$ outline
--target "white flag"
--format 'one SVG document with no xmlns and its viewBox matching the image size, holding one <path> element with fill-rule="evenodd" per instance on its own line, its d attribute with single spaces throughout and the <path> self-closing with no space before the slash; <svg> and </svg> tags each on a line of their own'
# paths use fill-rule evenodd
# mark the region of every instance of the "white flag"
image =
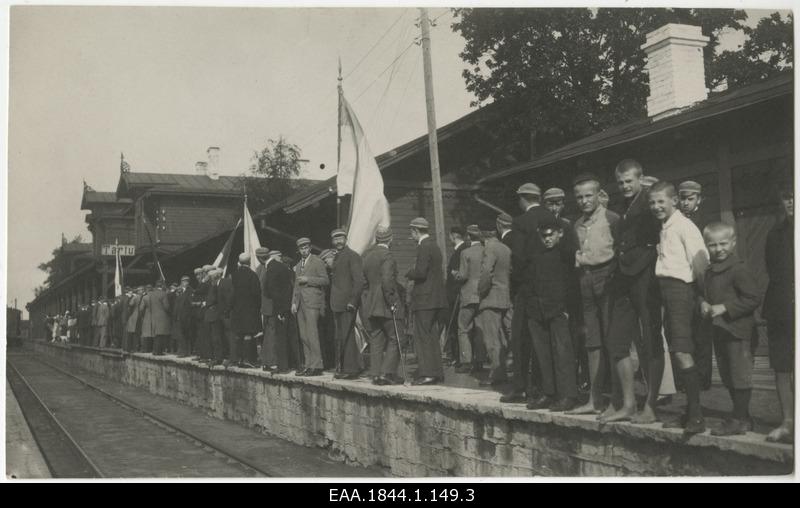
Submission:
<svg viewBox="0 0 800 508">
<path fill-rule="evenodd" d="M 352 193 L 348 231 L 348 246 L 361 255 L 374 241 L 374 235 L 378 226 L 389 227 L 391 222 L 388 202 L 384 195 L 384 187 L 382 177 L 377 163 L 369 148 L 367 140 L 354 111 L 344 97 L 342 97 L 342 144 L 340 170 L 337 180 L 337 188 L 340 195 Z M 343 188 L 348 182 L 349 177 L 349 187 Z"/>
<path fill-rule="evenodd" d="M 256 255 L 256 249 L 261 247 L 259 239 L 245 199 L 243 216 L 244 236 L 244 251 L 250 255 L 250 267 L 255 271 L 259 264 Z"/>
</svg>

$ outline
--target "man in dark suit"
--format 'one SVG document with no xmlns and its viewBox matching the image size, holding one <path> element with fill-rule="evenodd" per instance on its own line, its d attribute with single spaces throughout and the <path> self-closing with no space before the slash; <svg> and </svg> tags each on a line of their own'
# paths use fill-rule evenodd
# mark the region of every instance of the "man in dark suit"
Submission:
<svg viewBox="0 0 800 508">
<path fill-rule="evenodd" d="M 461 302 L 459 297 L 461 284 L 454 277 L 453 273 L 458 271 L 460 267 L 461 253 L 471 244 L 465 238 L 465 232 L 460 226 L 455 226 L 450 229 L 449 239 L 453 246 L 454 250 L 448 261 L 446 279 L 446 289 L 448 304 L 448 313 L 447 334 L 443 348 L 445 358 L 453 362 L 458 366 L 459 362 L 459 346 L 457 337 L 458 333 L 457 317 L 460 311 Z"/>
<path fill-rule="evenodd" d="M 199 283 L 194 293 L 194 300 L 193 305 L 197 308 L 196 321 L 196 333 L 194 353 L 200 361 L 208 361 L 212 355 L 210 349 L 210 322 L 206 321 L 205 316 L 206 312 L 203 304 L 206 300 L 211 286 L 210 273 L 214 268 L 212 265 L 204 265 L 198 275 L 198 279 Z"/>
<path fill-rule="evenodd" d="M 618 234 L 617 253 L 618 264 L 617 287 L 620 294 L 615 305 L 627 296 L 639 323 L 641 332 L 637 351 L 648 385 L 648 396 L 642 411 L 633 418 L 636 423 L 649 423 L 655 420 L 655 407 L 664 370 L 664 352 L 661 331 L 661 300 L 655 276 L 656 248 L 659 242 L 661 223 L 650 211 L 647 194 L 642 187 L 642 165 L 633 159 L 625 159 L 615 167 L 615 177 L 624 199 L 617 211 L 620 217 L 617 227 Z M 612 364 L 618 364 L 617 371 L 624 370 L 625 377 L 632 381 L 632 365 L 624 358 L 620 358 L 630 347 L 630 333 L 608 333 L 616 353 L 612 354 Z M 615 315 L 612 309 L 612 324 Z M 625 344 L 618 343 L 625 340 Z"/>
<path fill-rule="evenodd" d="M 262 295 L 266 295 L 270 302 L 269 314 L 265 316 L 265 332 L 261 350 L 262 360 L 262 369 L 275 373 L 286 373 L 289 369 L 289 351 L 288 326 L 291 315 L 291 310 L 293 283 L 292 269 L 282 262 L 280 251 L 274 250 L 268 253 L 268 259 L 265 264 L 266 269 L 264 283 L 262 287 Z"/>
<path fill-rule="evenodd" d="M 397 280 L 397 265 L 391 253 L 392 230 L 379 227 L 375 233 L 376 245 L 364 254 L 364 271 L 366 286 L 363 311 L 370 324 L 370 374 L 375 385 L 386 385 L 404 382 L 396 377 L 400 354 L 399 343 L 393 319 L 402 319 L 402 303 L 399 284 Z"/>
<path fill-rule="evenodd" d="M 205 361 L 211 366 L 222 364 L 224 358 L 222 342 L 223 338 L 223 323 L 222 325 L 223 314 L 220 303 L 219 283 L 222 278 L 223 270 L 219 268 L 212 267 L 209 271 L 205 283 L 207 283 L 204 300 L 202 305 L 203 311 L 203 319 L 206 330 L 209 350 L 208 353 L 210 357 Z"/>
<path fill-rule="evenodd" d="M 335 334 L 336 372 L 333 378 L 340 379 L 356 379 L 359 374 L 359 351 L 356 344 L 354 328 L 356 315 L 364 286 L 363 263 L 360 255 L 346 245 L 347 237 L 344 229 L 334 229 L 331 234 L 332 243 L 337 252 L 332 268 L 331 281 L 330 306 L 333 313 L 335 328 Z"/>
<path fill-rule="evenodd" d="M 250 267 L 250 254 L 242 253 L 239 257 L 239 264 L 236 270 L 232 275 L 233 299 L 231 313 L 231 330 L 233 339 L 230 345 L 230 360 L 243 367 L 253 367 L 252 349 L 255 343 L 254 336 L 261 331 L 261 285 L 256 274 Z"/>
<path fill-rule="evenodd" d="M 444 376 L 439 338 L 440 332 L 440 312 L 447 307 L 442 260 L 442 253 L 436 243 L 428 234 L 429 224 L 427 220 L 421 217 L 410 221 L 411 239 L 417 242 L 416 258 L 414 266 L 407 272 L 406 277 L 415 284 L 411 293 L 411 310 L 414 314 L 414 333 L 415 349 L 418 360 L 418 367 L 414 384 L 419 385 L 434 384 L 443 380 Z"/>
<path fill-rule="evenodd" d="M 265 247 L 258 247 L 255 252 L 258 264 L 255 269 L 255 273 L 258 279 L 261 293 L 260 298 L 261 306 L 260 310 L 261 328 L 262 333 L 261 340 L 262 344 L 267 338 L 266 336 L 273 331 L 267 326 L 268 316 L 272 314 L 272 302 L 265 293 L 266 266 L 269 256 L 269 249 Z M 264 355 L 262 350 L 261 357 L 263 361 Z M 275 338 L 269 338 L 270 342 Z M 259 342 L 254 341 L 254 345 Z M 258 337 L 257 335 L 254 339 Z"/>
<path fill-rule="evenodd" d="M 545 221 L 556 220 L 551 212 L 541 206 L 541 189 L 533 183 L 527 183 L 518 188 L 519 204 L 524 213 L 513 220 L 511 285 L 514 296 L 514 312 L 512 322 L 512 330 L 511 345 L 514 369 L 512 381 L 512 391 L 500 397 L 500 402 L 533 402 L 538 398 L 534 386 L 538 369 L 534 366 L 534 371 L 531 371 L 531 340 L 526 316 L 527 302 L 533 295 L 533 286 L 535 279 L 535 260 L 545 249 L 538 232 L 539 225 Z"/>
<path fill-rule="evenodd" d="M 180 357 L 187 357 L 190 351 L 189 344 L 190 324 L 192 320 L 192 310 L 191 303 L 193 291 L 190 285 L 190 280 L 189 276 L 182 276 L 181 283 L 175 294 L 172 313 L 174 334 L 177 342 L 177 355 Z"/>
</svg>

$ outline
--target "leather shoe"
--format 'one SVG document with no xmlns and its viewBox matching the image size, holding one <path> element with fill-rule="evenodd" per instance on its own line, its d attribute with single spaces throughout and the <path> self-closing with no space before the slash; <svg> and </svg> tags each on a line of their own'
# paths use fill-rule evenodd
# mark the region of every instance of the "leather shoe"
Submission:
<svg viewBox="0 0 800 508">
<path fill-rule="evenodd" d="M 310 369 L 304 369 L 300 370 L 297 370 L 295 373 L 296 376 L 307 376 Z"/>
<path fill-rule="evenodd" d="M 323 375 L 323 369 L 309 369 L 307 373 L 304 375 L 307 377 L 319 376 Z"/>
<path fill-rule="evenodd" d="M 554 412 L 562 412 L 567 411 L 573 409 L 576 405 L 577 401 L 573 398 L 563 398 L 558 400 L 554 403 L 549 406 L 549 411 Z"/>
<path fill-rule="evenodd" d="M 521 392 L 511 392 L 500 397 L 500 403 L 521 403 L 526 401 L 525 393 Z"/>
<path fill-rule="evenodd" d="M 726 436 L 746 434 L 748 431 L 752 431 L 753 425 L 752 421 L 729 418 L 724 421 L 723 425 L 719 428 L 711 430 L 711 435 L 718 436 Z"/>
<path fill-rule="evenodd" d="M 687 421 L 684 431 L 685 434 L 698 434 L 703 433 L 706 429 L 705 420 L 701 415 L 700 417 L 690 418 Z"/>
<path fill-rule="evenodd" d="M 381 386 L 384 386 L 392 384 L 389 380 L 384 377 L 380 376 L 377 376 L 372 382 L 373 384 Z"/>
<path fill-rule="evenodd" d="M 534 399 L 530 401 L 526 404 L 526 408 L 532 410 L 544 409 L 549 407 L 554 402 L 552 398 L 546 395 L 543 395 L 538 398 Z"/>
<path fill-rule="evenodd" d="M 412 384 L 417 386 L 422 385 L 432 385 L 437 383 L 437 379 L 433 377 L 421 377 L 423 378 L 418 378 L 413 381 Z"/>
</svg>

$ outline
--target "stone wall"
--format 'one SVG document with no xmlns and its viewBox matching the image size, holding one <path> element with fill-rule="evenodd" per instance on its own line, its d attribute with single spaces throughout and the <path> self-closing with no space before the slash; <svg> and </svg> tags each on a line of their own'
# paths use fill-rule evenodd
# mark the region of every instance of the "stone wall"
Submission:
<svg viewBox="0 0 800 508">
<path fill-rule="evenodd" d="M 525 410 L 523 405 L 501 405 L 495 392 L 448 387 L 374 386 L 364 381 L 334 381 L 328 376 L 320 378 L 299 378 L 289 375 L 274 375 L 257 370 L 206 368 L 190 360 L 144 354 L 120 355 L 84 348 L 35 343 L 35 349 L 61 363 L 101 375 L 204 410 L 216 417 L 231 420 L 296 443 L 326 448 L 330 454 L 348 462 L 388 467 L 394 475 L 421 477 L 451 476 L 722 475 L 769 475 L 791 473 L 794 455 L 791 446 L 765 443 L 762 436 L 751 435 L 732 438 L 720 438 L 704 434 L 685 439 L 680 431 L 662 429 L 659 425 L 599 424 L 593 418 Z"/>
</svg>

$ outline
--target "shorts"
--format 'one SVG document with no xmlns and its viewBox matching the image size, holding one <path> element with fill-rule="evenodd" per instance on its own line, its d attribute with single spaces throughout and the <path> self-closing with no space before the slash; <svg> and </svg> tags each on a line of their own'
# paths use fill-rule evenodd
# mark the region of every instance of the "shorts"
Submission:
<svg viewBox="0 0 800 508">
<path fill-rule="evenodd" d="M 794 320 L 784 320 L 780 321 L 768 321 L 767 327 L 768 345 L 768 349 L 771 368 L 776 372 L 783 373 L 793 373 L 795 363 L 794 344 L 795 340 L 794 329 Z"/>
<path fill-rule="evenodd" d="M 638 318 L 630 299 L 628 296 L 615 292 L 611 307 L 609 323 L 607 334 L 604 338 L 604 346 L 611 361 L 615 363 L 629 356 L 632 344 L 634 340 L 638 340 L 640 334 L 640 330 Z"/>
<path fill-rule="evenodd" d="M 684 353 L 691 354 L 695 353 L 694 328 L 693 324 L 695 315 L 696 297 L 694 285 L 675 278 L 665 277 L 659 277 L 658 280 L 664 308 L 664 326 L 669 347 L 671 353 Z"/>
<path fill-rule="evenodd" d="M 750 348 L 750 340 L 744 340 L 734 336 L 722 328 L 714 327 L 713 336 L 714 347 L 719 373 L 724 386 L 729 389 L 743 390 L 752 388 L 753 359 Z"/>
</svg>

